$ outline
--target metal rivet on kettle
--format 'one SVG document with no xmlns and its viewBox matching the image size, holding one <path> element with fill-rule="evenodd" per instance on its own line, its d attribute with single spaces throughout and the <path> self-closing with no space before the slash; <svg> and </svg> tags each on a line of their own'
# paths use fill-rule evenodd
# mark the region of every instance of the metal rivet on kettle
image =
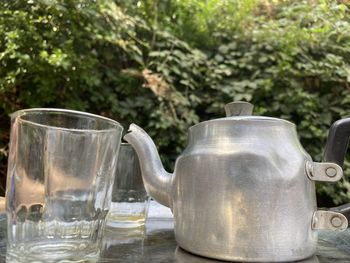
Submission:
<svg viewBox="0 0 350 263">
<path fill-rule="evenodd" d="M 335 217 L 332 217 L 331 222 L 332 226 L 336 227 L 337 228 L 341 226 L 343 222 L 342 221 L 340 217 L 336 216 L 333 216 Z"/>
<path fill-rule="evenodd" d="M 326 175 L 329 177 L 335 177 L 337 174 L 337 172 L 335 168 L 331 167 L 330 167 L 326 169 Z"/>
</svg>

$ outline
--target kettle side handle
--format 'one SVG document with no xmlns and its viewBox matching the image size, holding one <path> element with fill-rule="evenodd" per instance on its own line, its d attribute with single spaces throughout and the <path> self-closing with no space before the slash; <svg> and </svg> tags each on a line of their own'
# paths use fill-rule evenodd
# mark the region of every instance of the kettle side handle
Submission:
<svg viewBox="0 0 350 263">
<path fill-rule="evenodd" d="M 325 149 L 323 159 L 324 162 L 328 162 L 335 163 L 342 167 L 343 167 L 345 157 L 349 141 L 350 133 L 350 118 L 344 118 L 334 122 L 329 131 L 329 132 Z"/>
<path fill-rule="evenodd" d="M 334 163 L 342 167 L 343 167 L 346 154 L 349 142 L 350 134 L 350 118 L 345 118 L 337 121 L 333 123 L 329 131 L 323 158 L 323 162 Z M 329 211 L 341 213 L 345 216 L 347 220 L 350 220 L 350 203 L 346 204 L 336 207 L 330 208 Z"/>
</svg>

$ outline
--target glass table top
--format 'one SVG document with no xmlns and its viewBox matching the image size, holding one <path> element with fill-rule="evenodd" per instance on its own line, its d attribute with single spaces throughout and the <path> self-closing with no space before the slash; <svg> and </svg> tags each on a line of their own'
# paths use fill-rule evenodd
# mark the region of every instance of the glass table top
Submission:
<svg viewBox="0 0 350 263">
<path fill-rule="evenodd" d="M 136 263 L 140 262 L 169 263 L 208 263 L 223 262 L 204 258 L 193 255 L 185 251 L 178 247 L 174 238 L 173 225 L 172 218 L 159 216 L 155 215 L 151 216 L 148 220 L 145 228 L 131 229 L 120 229 L 106 228 L 103 243 L 103 248 L 100 258 L 98 262 L 111 262 Z M 318 248 L 316 255 L 308 259 L 299 262 L 307 263 L 328 262 L 350 262 L 350 229 L 342 233 L 329 231 L 325 232 L 320 232 Z M 6 219 L 4 213 L 0 217 L 0 262 L 6 262 Z"/>
</svg>

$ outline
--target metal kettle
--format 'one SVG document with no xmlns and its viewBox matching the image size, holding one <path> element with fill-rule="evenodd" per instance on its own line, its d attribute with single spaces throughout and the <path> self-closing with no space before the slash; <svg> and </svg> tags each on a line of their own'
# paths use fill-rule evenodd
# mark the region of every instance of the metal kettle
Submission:
<svg viewBox="0 0 350 263">
<path fill-rule="evenodd" d="M 338 212 L 317 210 L 314 181 L 335 182 L 343 176 L 342 166 L 347 146 L 350 126 L 350 118 L 338 121 L 331 127 L 326 147 L 324 163 L 314 163 L 299 142 L 294 124 L 288 121 L 276 118 L 256 116 L 251 116 L 253 105 L 243 102 L 234 102 L 224 106 L 228 117 L 201 122 L 189 128 L 188 145 L 176 161 L 174 174 L 166 172 L 162 165 L 154 143 L 144 130 L 134 124 L 130 124 L 129 131 L 124 137 L 135 149 L 139 157 L 144 182 L 147 192 L 157 201 L 171 208 L 174 215 L 175 224 L 174 229 L 177 243 L 184 249 L 195 254 L 211 258 L 233 261 L 254 262 L 276 262 L 301 260 L 312 256 L 316 249 L 318 229 L 345 230 L 348 224 L 346 217 Z"/>
</svg>

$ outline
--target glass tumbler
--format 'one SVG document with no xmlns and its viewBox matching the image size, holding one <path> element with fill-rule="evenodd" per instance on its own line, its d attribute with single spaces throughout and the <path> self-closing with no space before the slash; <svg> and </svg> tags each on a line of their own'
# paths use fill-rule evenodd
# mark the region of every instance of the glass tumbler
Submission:
<svg viewBox="0 0 350 263">
<path fill-rule="evenodd" d="M 96 115 L 75 111 L 55 109 L 29 109 L 16 112 L 11 116 L 11 129 L 6 192 L 6 205 L 8 228 L 7 251 L 7 262 L 94 262 L 94 258 L 98 258 L 101 242 L 101 234 L 105 224 L 105 220 L 110 204 L 110 200 L 118 152 L 123 128 L 118 122 Z"/>
<path fill-rule="evenodd" d="M 122 143 L 120 148 L 112 195 L 112 203 L 107 219 L 107 225 L 111 227 L 120 228 L 140 227 L 144 225 L 147 217 L 149 202 L 149 198 L 143 184 L 141 170 L 139 164 L 139 160 L 135 151 L 131 145 L 127 143 Z"/>
</svg>

